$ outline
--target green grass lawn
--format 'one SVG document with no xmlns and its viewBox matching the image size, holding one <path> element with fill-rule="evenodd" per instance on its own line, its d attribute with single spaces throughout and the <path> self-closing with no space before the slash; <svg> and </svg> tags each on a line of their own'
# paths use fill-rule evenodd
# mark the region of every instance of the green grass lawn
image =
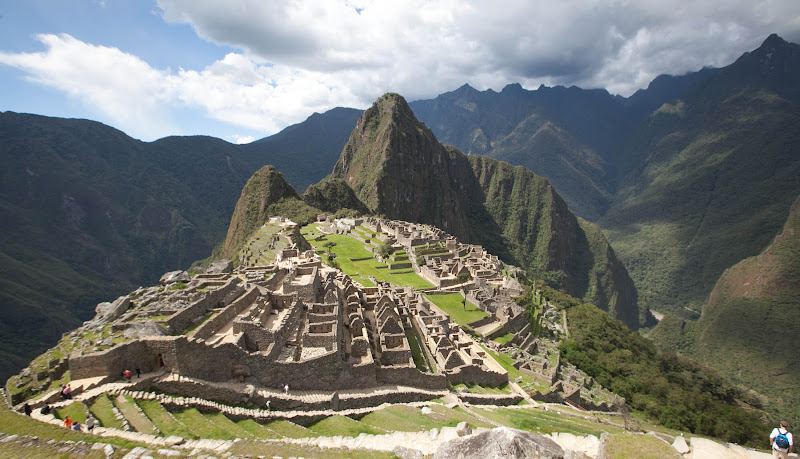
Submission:
<svg viewBox="0 0 800 459">
<path fill-rule="evenodd" d="M 138 432 L 154 435 L 158 435 L 159 433 L 153 423 L 141 412 L 133 399 L 129 396 L 118 395 L 114 400 L 115 405 L 127 420 L 131 427 Z"/>
<path fill-rule="evenodd" d="M 510 333 L 505 334 L 497 337 L 492 340 L 496 342 L 499 344 L 504 344 L 514 338 L 514 334 Z"/>
<path fill-rule="evenodd" d="M 360 423 L 391 431 L 420 431 L 447 426 L 456 426 L 459 422 L 466 421 L 473 427 L 494 427 L 465 412 L 448 408 L 442 405 L 432 405 L 433 414 L 428 415 L 422 414 L 421 408 L 402 405 L 396 405 L 367 414 L 360 419 Z"/>
<path fill-rule="evenodd" d="M 315 437 L 319 435 L 315 432 L 286 420 L 278 419 L 263 426 L 269 429 L 284 437 L 291 438 Z"/>
<path fill-rule="evenodd" d="M 419 338 L 414 328 L 404 328 L 404 331 L 409 343 L 413 360 L 417 369 L 423 372 L 431 372 L 431 370 L 428 366 L 420 346 Z"/>
<path fill-rule="evenodd" d="M 0 403 L 0 432 L 11 435 L 27 435 L 37 437 L 45 441 L 51 440 L 60 441 L 84 441 L 90 443 L 100 442 L 105 443 L 110 443 L 118 447 L 129 449 L 139 446 L 146 446 L 139 443 L 113 437 L 101 437 L 65 429 L 66 428 L 37 421 L 25 415 L 13 412 L 4 403 Z M 30 457 L 26 454 L 5 454 L 0 448 L 0 457 Z M 15 451 L 13 445 L 8 445 L 10 449 L 5 451 L 10 453 Z M 49 456 L 50 458 L 59 457 L 64 457 L 62 453 Z"/>
<path fill-rule="evenodd" d="M 145 414 L 165 436 L 177 436 L 189 439 L 193 439 L 198 437 L 188 427 L 179 421 L 158 402 L 154 400 L 138 400 L 137 403 Z"/>
<path fill-rule="evenodd" d="M 258 439 L 277 439 L 282 438 L 282 436 L 251 419 L 244 419 L 236 422 L 236 425 L 249 433 L 254 437 Z"/>
<path fill-rule="evenodd" d="M 309 241 L 317 252 L 322 251 L 321 256 L 324 262 L 327 258 L 325 254 L 328 249 L 322 246 L 329 241 L 337 244 L 331 249 L 336 255 L 335 259 L 342 271 L 366 286 L 374 286 L 368 276 L 400 286 L 410 286 L 417 289 L 430 288 L 434 286 L 423 279 L 412 270 L 411 272 L 405 271 L 398 273 L 391 273 L 386 264 L 378 262 L 370 251 L 366 250 L 363 243 L 347 235 L 327 235 L 325 240 L 317 241 L 310 239 Z M 352 262 L 350 258 L 357 258 L 371 257 L 366 260 Z M 308 234 L 306 229 L 303 234 Z"/>
<path fill-rule="evenodd" d="M 328 417 L 309 426 L 308 429 L 322 436 L 348 436 L 355 437 L 362 433 L 379 435 L 388 433 L 385 429 L 375 427 L 349 418 L 344 416 L 337 415 Z"/>
<path fill-rule="evenodd" d="M 225 430 L 236 438 L 245 439 L 255 438 L 249 431 L 243 428 L 228 418 L 223 413 L 217 412 L 215 413 L 203 413 L 203 416 L 209 421 L 218 427 Z"/>
<path fill-rule="evenodd" d="M 86 415 L 85 410 L 86 406 L 80 402 L 74 402 L 64 407 L 55 410 L 55 416 L 62 420 L 68 416 L 74 421 L 84 424 L 86 420 Z"/>
<path fill-rule="evenodd" d="M 536 433 L 545 434 L 556 432 L 564 432 L 579 435 L 594 435 L 599 437 L 603 432 L 614 433 L 622 433 L 623 429 L 562 414 L 558 414 L 553 411 L 546 412 L 540 409 L 518 409 L 500 408 L 492 410 L 481 409 L 473 407 L 474 412 L 494 421 L 507 426 Z"/>
<path fill-rule="evenodd" d="M 457 293 L 442 295 L 430 295 L 426 294 L 425 297 L 450 316 L 451 319 L 460 325 L 464 326 L 488 316 L 489 315 L 467 300 L 466 305 L 462 303 L 464 297 Z"/>
<path fill-rule="evenodd" d="M 201 438 L 205 438 L 231 440 L 237 437 L 216 423 L 209 420 L 195 408 L 189 408 L 183 410 L 177 411 L 173 414 L 175 418 L 183 424 L 194 434 Z"/>
<path fill-rule="evenodd" d="M 122 429 L 122 422 L 115 417 L 113 410 L 113 402 L 104 394 L 95 399 L 95 400 L 89 407 L 90 411 L 99 422 L 101 426 L 111 428 Z"/>
<path fill-rule="evenodd" d="M 660 440 L 649 435 L 638 435 L 627 433 L 621 433 L 623 434 L 607 435 L 607 457 L 623 459 L 648 459 L 679 458 L 681 457 L 674 448 Z"/>
</svg>

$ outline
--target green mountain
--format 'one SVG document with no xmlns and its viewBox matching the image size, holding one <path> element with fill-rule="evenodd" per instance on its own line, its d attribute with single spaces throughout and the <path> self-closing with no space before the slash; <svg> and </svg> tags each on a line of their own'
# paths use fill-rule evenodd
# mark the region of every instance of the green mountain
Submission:
<svg viewBox="0 0 800 459">
<path fill-rule="evenodd" d="M 59 339 L 61 335 L 92 316 L 97 302 L 110 300 L 141 285 L 154 284 L 163 272 L 187 268 L 194 261 L 205 257 L 224 239 L 236 201 L 247 179 L 265 163 L 275 164 L 301 188 L 328 175 L 361 111 L 350 109 L 335 109 L 325 114 L 318 114 L 271 137 L 246 145 L 235 145 L 210 137 L 169 137 L 150 143 L 140 142 L 113 128 L 92 121 L 54 118 L 8 112 L 0 114 L 0 208 L 0 258 L 3 263 L 0 290 L 0 379 L 5 379 Z"/>
<path fill-rule="evenodd" d="M 305 204 L 297 193 L 274 166 L 267 165 L 255 172 L 245 185 L 234 210 L 221 254 L 225 258 L 234 258 L 238 250 L 252 235 L 257 230 L 273 216 L 286 216 L 300 224 L 305 224 L 314 220 L 321 211 Z"/>
<path fill-rule="evenodd" d="M 800 47 L 772 36 L 757 50 L 743 56 L 733 64 L 715 72 L 691 86 L 675 101 L 663 105 L 644 120 L 621 152 L 629 168 L 609 210 L 599 221 L 615 249 L 630 271 L 642 298 L 655 308 L 691 316 L 698 311 L 723 271 L 744 258 L 757 254 L 764 248 L 786 219 L 786 210 L 800 191 L 800 113 L 795 84 L 781 90 L 780 82 L 800 79 Z"/>
<path fill-rule="evenodd" d="M 403 98 L 396 94 L 387 94 L 376 101 L 359 120 L 334 169 L 332 177 L 346 181 L 372 214 L 381 214 L 391 218 L 432 224 L 465 241 L 480 244 L 510 263 L 521 266 L 536 276 L 546 276 L 572 294 L 594 303 L 633 328 L 638 328 L 640 320 L 635 289 L 627 273 L 602 235 L 593 224 L 577 219 L 551 184 L 524 168 L 478 155 L 465 155 L 455 148 L 442 146 L 430 130 L 418 121 Z"/>
<path fill-rule="evenodd" d="M 764 251 L 757 255 L 743 260 L 725 271 L 716 284 L 703 309 L 701 317 L 696 323 L 672 316 L 662 321 L 650 334 L 662 347 L 683 353 L 730 377 L 733 381 L 755 390 L 767 397 L 766 405 L 777 418 L 789 420 L 791 426 L 800 424 L 800 391 L 797 384 L 800 379 L 800 361 L 795 348 L 799 330 L 795 319 L 800 308 L 800 197 L 791 206 L 789 217 L 780 233 Z"/>
</svg>

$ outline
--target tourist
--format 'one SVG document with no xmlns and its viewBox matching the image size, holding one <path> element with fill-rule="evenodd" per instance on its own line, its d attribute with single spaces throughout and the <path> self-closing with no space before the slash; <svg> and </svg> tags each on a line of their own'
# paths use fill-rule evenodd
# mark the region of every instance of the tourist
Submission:
<svg viewBox="0 0 800 459">
<path fill-rule="evenodd" d="M 69 384 L 68 384 L 62 388 L 61 393 L 62 398 L 67 399 L 71 399 L 71 389 Z"/>
<path fill-rule="evenodd" d="M 781 421 L 780 426 L 776 428 L 774 428 L 770 435 L 770 441 L 774 458 L 787 459 L 789 454 L 792 450 L 793 446 L 793 439 L 792 435 L 788 430 L 788 423 L 785 421 Z"/>
<path fill-rule="evenodd" d="M 63 421 L 66 428 L 69 429 L 72 427 L 72 420 L 68 415 Z"/>
<path fill-rule="evenodd" d="M 72 430 L 77 431 L 82 431 L 82 425 L 78 422 L 74 422 L 72 426 Z"/>
<path fill-rule="evenodd" d="M 24 411 L 25 415 L 30 416 L 31 416 L 32 409 L 30 405 L 26 402 L 24 405 Z"/>
<path fill-rule="evenodd" d="M 40 413 L 43 415 L 47 415 L 50 414 L 51 410 L 51 409 L 50 405 L 46 404 L 40 409 Z"/>
<path fill-rule="evenodd" d="M 288 382 L 285 386 L 284 384 L 284 393 L 288 395 L 289 389 L 289 387 Z"/>
<path fill-rule="evenodd" d="M 95 426 L 95 421 L 93 417 L 91 416 L 89 416 L 86 422 L 87 431 L 90 433 L 92 433 L 93 429 Z"/>
<path fill-rule="evenodd" d="M 123 373 L 124 377 L 125 380 L 129 382 L 131 381 L 131 378 L 132 374 L 130 370 L 126 369 L 125 369 Z"/>
<path fill-rule="evenodd" d="M 137 375 L 137 379 L 139 379 L 141 375 L 141 371 L 139 367 L 138 366 L 135 370 Z"/>
<path fill-rule="evenodd" d="M 267 409 L 265 410 L 271 411 L 271 401 L 267 399 L 265 407 Z"/>
</svg>

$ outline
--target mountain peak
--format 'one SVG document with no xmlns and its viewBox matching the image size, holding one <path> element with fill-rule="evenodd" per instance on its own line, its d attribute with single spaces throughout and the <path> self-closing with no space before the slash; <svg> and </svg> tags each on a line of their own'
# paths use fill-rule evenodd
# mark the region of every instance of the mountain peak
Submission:
<svg viewBox="0 0 800 459">
<path fill-rule="evenodd" d="M 778 35 L 774 33 L 767 37 L 759 48 L 767 48 L 779 46 L 784 46 L 788 44 L 785 40 Z"/>
</svg>

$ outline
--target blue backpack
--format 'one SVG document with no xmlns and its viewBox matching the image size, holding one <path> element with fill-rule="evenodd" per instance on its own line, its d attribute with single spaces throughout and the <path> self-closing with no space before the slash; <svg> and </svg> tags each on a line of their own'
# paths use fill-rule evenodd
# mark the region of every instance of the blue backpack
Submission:
<svg viewBox="0 0 800 459">
<path fill-rule="evenodd" d="M 778 431 L 778 435 L 775 439 L 775 443 L 779 448 L 784 449 L 788 449 L 789 447 L 789 441 L 787 436 L 786 433 L 782 433 L 779 429 Z"/>
</svg>

